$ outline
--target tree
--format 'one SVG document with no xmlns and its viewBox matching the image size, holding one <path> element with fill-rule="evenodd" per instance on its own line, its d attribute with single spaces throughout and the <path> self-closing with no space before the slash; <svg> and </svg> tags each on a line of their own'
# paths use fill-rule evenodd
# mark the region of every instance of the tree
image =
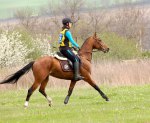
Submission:
<svg viewBox="0 0 150 123">
<path fill-rule="evenodd" d="M 56 32 L 58 33 L 60 32 L 61 24 L 62 26 L 61 21 L 63 17 L 70 17 L 73 21 L 74 22 L 73 29 L 74 30 L 73 34 L 76 38 L 76 26 L 75 26 L 77 22 L 78 22 L 80 18 L 81 8 L 83 7 L 84 1 L 85 0 L 60 0 L 62 1 L 58 4 L 54 4 L 53 0 L 51 0 L 49 3 L 48 9 L 47 12 L 48 13 L 53 16 L 52 19 L 53 24 L 54 22 Z"/>
<path fill-rule="evenodd" d="M 24 27 L 29 30 L 33 30 L 38 21 L 38 16 L 35 17 L 34 14 L 33 10 L 30 8 L 24 8 L 26 9 L 21 9 L 16 11 L 14 14 L 14 16 L 18 19 L 19 19 L 20 24 Z"/>
<path fill-rule="evenodd" d="M 137 6 L 136 7 L 130 6 L 124 6 L 123 8 L 119 8 L 118 12 L 115 13 L 113 18 L 112 19 L 110 28 L 111 28 L 110 30 L 129 39 L 136 39 L 138 41 L 138 45 L 142 46 L 142 37 L 144 36 L 145 32 L 145 28 L 148 22 L 146 21 L 148 21 L 147 16 L 144 16 L 148 13 L 147 10 L 146 10 L 141 7 L 141 8 Z"/>
</svg>

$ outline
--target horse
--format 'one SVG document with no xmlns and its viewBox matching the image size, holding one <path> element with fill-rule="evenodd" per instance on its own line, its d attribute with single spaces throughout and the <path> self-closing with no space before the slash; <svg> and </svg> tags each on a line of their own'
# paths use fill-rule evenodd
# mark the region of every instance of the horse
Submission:
<svg viewBox="0 0 150 123">
<path fill-rule="evenodd" d="M 71 80 L 69 88 L 68 93 L 64 101 L 64 104 L 67 104 L 75 86 L 76 82 L 73 78 L 73 71 L 68 72 L 64 72 L 61 67 L 59 60 L 52 56 L 44 56 L 40 58 L 34 61 L 32 61 L 21 69 L 19 70 L 15 73 L 8 77 L 3 80 L 0 84 L 6 84 L 6 83 L 10 84 L 17 83 L 18 79 L 25 74 L 28 73 L 31 68 L 32 68 L 32 70 L 34 78 L 34 82 L 32 86 L 28 89 L 28 91 L 25 102 L 24 106 L 27 107 L 28 107 L 29 103 L 29 100 L 34 91 L 40 86 L 39 91 L 47 100 L 50 107 L 52 103 L 52 99 L 46 94 L 45 89 L 46 86 L 49 80 L 49 76 L 52 76 L 60 79 Z M 85 40 L 85 41 L 78 52 L 81 62 L 80 69 L 80 73 L 84 78 L 83 80 L 88 83 L 95 89 L 97 90 L 102 97 L 103 98 L 107 101 L 109 101 L 109 99 L 98 86 L 91 76 L 91 67 L 92 53 L 94 49 L 98 51 L 103 51 L 101 52 L 107 53 L 109 50 L 108 46 L 99 38 L 97 36 L 95 32 L 94 35 L 91 36 Z"/>
</svg>

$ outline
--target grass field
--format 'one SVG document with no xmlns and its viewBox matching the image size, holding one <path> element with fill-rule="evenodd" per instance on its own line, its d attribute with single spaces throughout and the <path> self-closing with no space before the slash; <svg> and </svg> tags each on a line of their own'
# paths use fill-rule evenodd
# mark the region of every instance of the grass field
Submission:
<svg viewBox="0 0 150 123">
<path fill-rule="evenodd" d="M 47 89 L 48 94 L 53 100 L 53 106 L 49 108 L 47 102 L 41 94 L 37 90 L 32 96 L 28 107 L 26 110 L 23 106 L 27 91 L 28 90 L 10 90 L 6 91 L 6 90 L 0 91 L 0 123 L 62 123 L 119 123 L 150 123 L 150 85 L 143 85 L 139 86 L 130 86 L 110 87 L 102 86 L 101 89 L 107 94 L 110 99 L 110 102 L 105 102 L 93 88 L 86 87 L 78 88 L 80 87 L 75 88 L 75 89 L 68 105 L 63 105 L 63 101 L 67 93 L 67 88 L 60 89 Z"/>
</svg>

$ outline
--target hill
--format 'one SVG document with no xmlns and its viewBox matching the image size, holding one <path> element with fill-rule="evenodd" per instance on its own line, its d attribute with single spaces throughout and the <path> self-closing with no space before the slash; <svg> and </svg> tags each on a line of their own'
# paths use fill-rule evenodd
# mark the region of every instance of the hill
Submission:
<svg viewBox="0 0 150 123">
<path fill-rule="evenodd" d="M 45 1 L 41 0 L 29 0 L 31 1 L 27 0 L 0 0 L 0 19 L 4 19 L 11 18 L 13 17 L 13 13 L 18 9 L 27 8 L 27 7 L 32 8 L 35 12 L 36 14 L 37 12 L 41 6 L 43 6 L 47 4 L 49 0 L 43 0 Z"/>
<path fill-rule="evenodd" d="M 13 18 L 13 15 L 16 10 L 24 8 L 29 8 L 33 9 L 34 13 L 37 14 L 41 8 L 42 7 L 46 7 L 51 0 L 29 0 L 31 1 L 27 0 L 0 0 L 0 20 L 4 19 Z M 113 6 L 113 7 L 117 6 L 121 4 L 122 6 L 122 1 L 107 0 L 103 1 L 97 0 L 84 0 L 84 4 L 85 6 L 83 7 L 89 8 L 86 6 L 93 5 L 95 7 L 101 7 L 106 6 L 104 7 L 109 7 Z M 135 2 L 138 0 L 132 0 L 128 3 L 131 4 L 131 3 L 134 4 L 149 4 L 150 2 L 150 1 L 146 0 L 143 0 L 139 2 Z M 58 0 L 56 0 L 51 2 L 55 3 L 53 4 L 55 5 L 59 4 L 60 1 Z"/>
</svg>

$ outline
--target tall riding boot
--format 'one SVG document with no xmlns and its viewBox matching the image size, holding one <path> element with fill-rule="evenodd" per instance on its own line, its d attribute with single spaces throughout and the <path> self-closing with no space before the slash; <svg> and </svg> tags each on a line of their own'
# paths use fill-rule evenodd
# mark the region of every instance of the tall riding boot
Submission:
<svg viewBox="0 0 150 123">
<path fill-rule="evenodd" d="M 74 65 L 74 80 L 77 81 L 85 79 L 83 78 L 85 77 L 80 76 L 79 73 L 79 62 L 75 62 Z"/>
</svg>

